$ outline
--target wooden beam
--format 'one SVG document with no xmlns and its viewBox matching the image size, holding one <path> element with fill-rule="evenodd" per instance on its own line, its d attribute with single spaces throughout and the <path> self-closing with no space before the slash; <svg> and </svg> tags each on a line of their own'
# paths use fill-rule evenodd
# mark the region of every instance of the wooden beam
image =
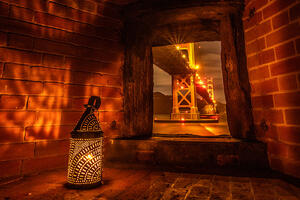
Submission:
<svg viewBox="0 0 300 200">
<path fill-rule="evenodd" d="M 221 22 L 221 37 L 222 45 L 221 50 L 223 78 L 226 102 L 227 119 L 231 135 L 236 138 L 247 139 L 254 139 L 255 137 L 250 93 L 250 84 L 248 79 L 248 75 L 246 61 L 243 30 L 241 13 L 237 14 L 232 14 L 225 17 Z"/>
<path fill-rule="evenodd" d="M 169 45 L 174 44 L 187 43 L 205 41 L 216 41 L 220 40 L 220 22 L 216 20 L 197 20 L 190 22 L 177 23 L 165 25 L 157 26 L 152 28 L 152 42 L 153 46 Z"/>
<path fill-rule="evenodd" d="M 125 137 L 135 138 L 138 137 L 150 137 L 152 134 L 153 110 L 153 72 L 152 51 L 152 47 L 149 41 L 149 37 L 147 30 L 145 33 L 145 27 L 140 26 L 138 27 L 135 26 L 136 22 L 131 24 L 126 24 L 126 28 L 125 43 L 126 47 L 125 54 L 125 59 L 123 75 L 124 89 L 124 116 L 125 126 L 123 132 Z"/>
</svg>

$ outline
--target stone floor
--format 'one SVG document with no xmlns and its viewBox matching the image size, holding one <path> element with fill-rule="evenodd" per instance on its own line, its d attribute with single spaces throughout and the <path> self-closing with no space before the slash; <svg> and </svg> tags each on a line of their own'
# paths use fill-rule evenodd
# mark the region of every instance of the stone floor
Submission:
<svg viewBox="0 0 300 200">
<path fill-rule="evenodd" d="M 66 170 L 58 170 L 47 172 L 32 176 L 26 177 L 18 181 L 0 186 L 0 199 L 10 200 L 15 199 L 19 200 L 23 199 L 44 200 L 58 200 L 62 199 L 69 200 L 76 200 L 80 199 L 89 200 L 156 200 L 160 199 L 165 200 L 209 200 L 295 200 L 300 199 L 300 188 L 278 178 L 239 177 L 233 176 L 223 176 L 211 174 L 202 174 L 182 173 L 159 171 L 118 169 L 106 168 L 104 171 L 104 185 L 94 189 L 86 190 L 78 190 L 68 189 L 64 187 L 66 180 Z"/>
</svg>

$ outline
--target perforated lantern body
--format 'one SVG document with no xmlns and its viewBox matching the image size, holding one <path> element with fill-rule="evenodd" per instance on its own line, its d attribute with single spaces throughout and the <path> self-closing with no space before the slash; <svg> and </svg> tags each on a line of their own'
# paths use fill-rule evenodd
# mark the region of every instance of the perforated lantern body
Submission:
<svg viewBox="0 0 300 200">
<path fill-rule="evenodd" d="M 100 124 L 97 119 L 93 112 L 100 107 L 100 99 L 99 97 L 91 97 L 87 106 L 86 104 L 87 109 L 82 116 L 77 125 L 71 134 L 70 145 L 69 157 L 68 170 L 68 186 L 75 187 L 79 188 L 90 187 L 100 184 L 102 182 L 103 162 L 103 132 L 101 131 Z M 95 100 L 99 100 L 99 101 L 96 101 L 96 105 L 93 105 Z"/>
</svg>

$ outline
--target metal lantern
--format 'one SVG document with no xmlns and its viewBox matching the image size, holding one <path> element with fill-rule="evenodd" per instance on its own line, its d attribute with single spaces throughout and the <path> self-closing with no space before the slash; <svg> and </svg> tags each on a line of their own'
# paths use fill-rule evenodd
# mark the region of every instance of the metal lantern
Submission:
<svg viewBox="0 0 300 200">
<path fill-rule="evenodd" d="M 102 180 L 103 164 L 103 133 L 101 129 L 100 124 L 95 115 L 94 116 L 94 111 L 99 109 L 101 102 L 100 97 L 91 96 L 88 103 L 89 104 L 85 105 L 86 109 L 73 131 L 71 133 L 70 146 L 68 168 L 67 186 L 75 188 L 81 188 L 92 187 L 101 184 Z"/>
</svg>

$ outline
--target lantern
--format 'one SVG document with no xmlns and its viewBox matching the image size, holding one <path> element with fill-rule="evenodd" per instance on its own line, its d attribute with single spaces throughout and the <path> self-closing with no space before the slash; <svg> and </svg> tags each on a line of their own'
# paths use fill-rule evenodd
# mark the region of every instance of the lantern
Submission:
<svg viewBox="0 0 300 200">
<path fill-rule="evenodd" d="M 85 105 L 86 109 L 73 131 L 71 133 L 70 146 L 68 167 L 67 186 L 74 188 L 87 188 L 95 186 L 101 184 L 102 180 L 103 160 L 103 133 L 101 129 L 100 124 L 95 115 L 94 116 L 94 111 L 99 109 L 101 102 L 100 97 L 91 96 L 89 100 L 87 105 Z"/>
</svg>

